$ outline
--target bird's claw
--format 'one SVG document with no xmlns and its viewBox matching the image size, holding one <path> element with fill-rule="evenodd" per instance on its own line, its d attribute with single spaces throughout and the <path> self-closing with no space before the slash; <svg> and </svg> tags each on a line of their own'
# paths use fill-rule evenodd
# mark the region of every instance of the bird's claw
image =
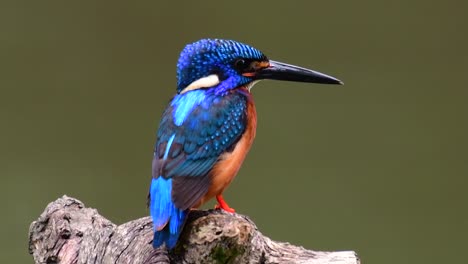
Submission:
<svg viewBox="0 0 468 264">
<path fill-rule="evenodd" d="M 221 195 L 217 195 L 216 198 L 218 202 L 218 203 L 215 207 L 215 209 L 222 209 L 228 212 L 233 213 L 236 211 L 228 205 L 224 200 L 223 196 Z"/>
<path fill-rule="evenodd" d="M 235 209 L 234 209 L 230 207 L 222 207 L 221 205 L 217 204 L 216 204 L 214 208 L 217 209 L 221 209 L 228 212 L 233 213 L 235 213 Z"/>
</svg>

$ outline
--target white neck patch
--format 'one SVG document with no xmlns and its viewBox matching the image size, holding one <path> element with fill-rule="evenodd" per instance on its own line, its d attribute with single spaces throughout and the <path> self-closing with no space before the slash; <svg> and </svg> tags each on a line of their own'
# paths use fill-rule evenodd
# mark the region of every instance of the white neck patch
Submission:
<svg viewBox="0 0 468 264">
<path fill-rule="evenodd" d="M 189 91 L 198 89 L 203 88 L 207 88 L 215 86 L 219 84 L 220 82 L 218 75 L 214 74 L 204 77 L 201 78 L 193 82 L 181 91 L 180 94 L 182 94 Z"/>
</svg>

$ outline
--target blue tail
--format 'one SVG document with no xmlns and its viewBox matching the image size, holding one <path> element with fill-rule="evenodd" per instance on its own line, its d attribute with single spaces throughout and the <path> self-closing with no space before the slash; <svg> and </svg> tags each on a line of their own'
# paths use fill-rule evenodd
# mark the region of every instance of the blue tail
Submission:
<svg viewBox="0 0 468 264">
<path fill-rule="evenodd" d="M 154 232 L 153 247 L 156 248 L 160 247 L 164 242 L 169 250 L 174 248 L 177 242 L 184 225 L 187 214 L 187 211 L 183 211 L 176 208 L 171 199 L 172 183 L 172 179 L 166 179 L 160 176 L 160 177 L 152 179 L 150 190 L 150 203 L 149 207 L 151 216 L 153 221 Z"/>
</svg>

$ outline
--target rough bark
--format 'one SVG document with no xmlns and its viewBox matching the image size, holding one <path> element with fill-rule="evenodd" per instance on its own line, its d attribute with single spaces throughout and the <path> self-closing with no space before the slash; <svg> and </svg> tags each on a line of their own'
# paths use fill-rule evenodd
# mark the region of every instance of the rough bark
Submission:
<svg viewBox="0 0 468 264">
<path fill-rule="evenodd" d="M 149 217 L 140 218 L 118 226 L 98 214 L 97 210 L 85 207 L 83 203 L 76 199 L 65 196 L 49 204 L 39 218 L 31 224 L 29 232 L 29 250 L 36 263 L 59 263 L 63 264 L 72 263 L 310 263 L 357 264 L 361 262 L 354 251 L 329 252 L 313 251 L 286 243 L 276 242 L 262 235 L 252 221 L 244 215 L 228 213 L 221 210 L 192 211 L 176 248 L 168 253 L 164 247 L 157 249 L 152 249 L 152 223 Z"/>
</svg>

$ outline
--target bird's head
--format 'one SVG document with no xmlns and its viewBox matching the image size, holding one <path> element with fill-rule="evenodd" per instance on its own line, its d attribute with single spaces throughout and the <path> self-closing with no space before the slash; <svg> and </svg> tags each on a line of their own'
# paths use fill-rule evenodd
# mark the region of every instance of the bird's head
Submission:
<svg viewBox="0 0 468 264">
<path fill-rule="evenodd" d="M 250 88 L 256 81 L 264 79 L 333 84 L 342 84 L 342 82 L 335 78 L 315 71 L 283 63 L 270 60 L 260 51 L 248 45 L 231 40 L 211 39 L 203 39 L 186 46 L 181 53 L 177 66 L 177 92 L 182 93 L 198 89 L 210 89 L 217 93 L 222 94 L 232 89 L 242 86 L 246 86 Z"/>
</svg>

